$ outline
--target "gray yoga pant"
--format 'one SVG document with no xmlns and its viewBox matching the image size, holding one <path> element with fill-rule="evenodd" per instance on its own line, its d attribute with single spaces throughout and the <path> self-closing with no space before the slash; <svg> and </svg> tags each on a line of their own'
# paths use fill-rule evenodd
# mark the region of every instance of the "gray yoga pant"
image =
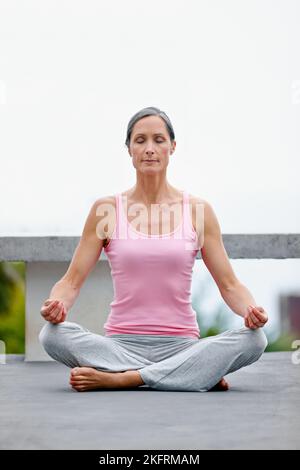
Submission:
<svg viewBox="0 0 300 470">
<path fill-rule="evenodd" d="M 71 368 L 84 366 L 91 367 L 101 371 L 118 372 L 123 372 L 127 370 L 138 370 L 145 384 L 154 389 L 163 390 L 194 391 L 205 392 L 218 383 L 223 376 L 251 364 L 259 359 L 268 344 L 266 336 L 262 328 L 253 330 L 246 327 L 226 331 L 218 335 L 202 338 L 198 338 L 164 335 L 124 334 L 117 334 L 106 336 L 94 333 L 76 323 L 67 321 L 57 324 L 53 324 L 47 321 L 39 333 L 39 340 L 46 352 L 55 360 L 62 363 Z"/>
</svg>

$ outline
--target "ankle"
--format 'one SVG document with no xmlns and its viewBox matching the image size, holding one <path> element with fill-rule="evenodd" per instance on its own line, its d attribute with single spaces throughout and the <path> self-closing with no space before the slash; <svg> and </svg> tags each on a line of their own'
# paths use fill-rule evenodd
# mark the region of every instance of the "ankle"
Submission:
<svg viewBox="0 0 300 470">
<path fill-rule="evenodd" d="M 137 387 L 143 385 L 144 385 L 144 381 L 142 380 L 141 376 L 138 371 L 134 370 L 130 370 L 120 373 L 120 380 L 122 387 Z"/>
</svg>

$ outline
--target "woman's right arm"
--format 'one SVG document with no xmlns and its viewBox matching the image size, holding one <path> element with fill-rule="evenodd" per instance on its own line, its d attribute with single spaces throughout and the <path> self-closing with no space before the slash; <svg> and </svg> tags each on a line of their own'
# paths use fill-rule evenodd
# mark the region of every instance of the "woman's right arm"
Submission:
<svg viewBox="0 0 300 470">
<path fill-rule="evenodd" d="M 53 287 L 47 300 L 45 300 L 40 312 L 44 319 L 53 323 L 59 323 L 65 321 L 68 312 L 74 303 L 79 294 L 81 287 L 89 274 L 96 264 L 101 254 L 105 238 L 101 229 L 99 235 L 99 217 L 96 213 L 97 208 L 101 203 L 105 203 L 105 198 L 96 200 L 91 208 L 85 223 L 82 235 L 73 255 L 71 262 L 65 274 Z"/>
</svg>

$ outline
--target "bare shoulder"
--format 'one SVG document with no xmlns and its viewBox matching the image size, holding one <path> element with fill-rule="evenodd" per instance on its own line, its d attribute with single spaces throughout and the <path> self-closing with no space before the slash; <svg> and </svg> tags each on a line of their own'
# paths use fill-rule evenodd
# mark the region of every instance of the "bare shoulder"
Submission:
<svg viewBox="0 0 300 470">
<path fill-rule="evenodd" d="M 90 214 L 93 219 L 94 223 L 98 223 L 100 219 L 101 220 L 106 216 L 107 218 L 107 216 L 111 217 L 115 211 L 116 208 L 115 197 L 114 195 L 109 195 L 101 197 L 100 197 L 95 200 L 92 204 L 91 208 L 90 209 Z"/>
<path fill-rule="evenodd" d="M 197 207 L 197 206 L 201 207 L 204 213 L 205 217 L 208 217 L 209 221 L 210 220 L 217 217 L 215 213 L 212 205 L 208 200 L 201 197 L 190 194 L 189 195 L 190 203 L 193 208 Z"/>
<path fill-rule="evenodd" d="M 196 205 L 198 203 L 203 203 L 203 204 L 208 201 L 206 201 L 206 200 L 201 197 L 193 195 L 194 194 L 189 193 L 189 200 L 192 205 Z"/>
<path fill-rule="evenodd" d="M 220 228 L 218 220 L 212 205 L 208 200 L 202 197 L 191 194 L 189 194 L 190 208 L 192 220 L 194 228 L 197 233 L 199 240 L 200 244 L 200 248 L 202 248 L 204 243 L 204 234 L 220 234 Z"/>
<path fill-rule="evenodd" d="M 190 209 L 193 214 L 196 213 L 200 213 L 202 212 L 203 214 L 209 211 L 210 207 L 211 207 L 207 200 L 202 197 L 191 194 L 189 194 Z"/>
<path fill-rule="evenodd" d="M 97 198 L 93 204 L 93 207 L 96 211 L 100 206 L 106 207 L 106 205 L 115 208 L 115 195 L 107 195 L 105 196 Z M 99 210 L 98 211 L 99 213 Z"/>
<path fill-rule="evenodd" d="M 220 241 L 222 238 L 222 234 L 221 227 L 219 222 L 218 217 L 215 211 L 213 204 L 205 199 L 196 197 L 194 204 L 195 203 L 199 202 L 203 204 L 201 213 L 203 218 L 203 245 L 205 240 L 210 240 L 212 239 Z"/>
<path fill-rule="evenodd" d="M 106 245 L 114 229 L 116 221 L 116 214 L 115 216 L 116 208 L 116 200 L 115 195 L 107 195 L 97 198 L 92 205 L 90 213 L 92 216 L 93 224 L 99 237 L 104 240 L 104 246 Z"/>
</svg>

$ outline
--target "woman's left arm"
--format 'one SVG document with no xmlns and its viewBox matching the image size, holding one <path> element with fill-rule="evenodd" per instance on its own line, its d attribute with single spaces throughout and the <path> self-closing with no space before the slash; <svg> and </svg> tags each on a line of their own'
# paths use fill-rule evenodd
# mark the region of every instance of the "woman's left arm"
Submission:
<svg viewBox="0 0 300 470">
<path fill-rule="evenodd" d="M 215 281 L 218 287 L 222 297 L 229 307 L 237 314 L 243 317 L 245 326 L 252 329 L 263 327 L 268 320 L 268 316 L 263 307 L 257 305 L 250 291 L 239 281 L 234 272 L 224 246 L 219 222 L 211 205 L 206 201 L 204 201 L 204 240 L 201 249 L 202 258 L 205 264 Z"/>
</svg>

